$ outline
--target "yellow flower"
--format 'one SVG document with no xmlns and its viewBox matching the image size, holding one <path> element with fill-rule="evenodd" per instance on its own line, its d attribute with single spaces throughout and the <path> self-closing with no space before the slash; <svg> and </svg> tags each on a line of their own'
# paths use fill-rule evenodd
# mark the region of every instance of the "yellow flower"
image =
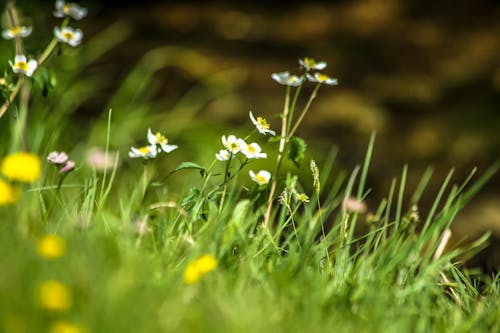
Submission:
<svg viewBox="0 0 500 333">
<path fill-rule="evenodd" d="M 31 183 L 38 179 L 40 175 L 41 171 L 41 164 L 39 158 L 35 155 L 30 153 L 18 152 L 19 153 L 14 153 L 6 157 L 3 161 L 1 165 L 1 172 L 7 177 L 11 180 L 19 181 L 24 182 Z"/>
<path fill-rule="evenodd" d="M 63 256 L 65 252 L 66 247 L 64 239 L 58 236 L 54 235 L 46 235 L 41 239 L 40 239 L 37 245 L 37 253 L 42 257 L 49 259 L 55 259 Z"/>
<path fill-rule="evenodd" d="M 197 265 L 199 271 L 204 274 L 209 272 L 215 269 L 217 265 L 217 261 L 213 256 L 206 254 L 205 254 L 196 261 Z"/>
<path fill-rule="evenodd" d="M 46 309 L 56 311 L 62 311 L 66 310 L 70 308 L 72 304 L 72 295 L 70 290 L 67 286 L 60 282 L 54 280 L 50 280 L 45 282 L 40 286 L 38 295 L 39 299 L 38 299 L 41 306 Z"/>
<path fill-rule="evenodd" d="M 70 322 L 62 321 L 57 321 L 52 324 L 49 329 L 49 333 L 81 333 L 85 332 L 82 328 Z"/>
<path fill-rule="evenodd" d="M 217 261 L 212 255 L 206 254 L 198 259 L 188 264 L 184 273 L 184 282 L 187 284 L 192 284 L 198 281 L 207 273 L 214 270 L 217 266 Z"/>
<path fill-rule="evenodd" d="M 0 206 L 2 205 L 6 205 L 11 204 L 17 201 L 18 196 L 18 192 L 16 188 L 13 187 L 1 179 L 0 180 Z"/>
</svg>

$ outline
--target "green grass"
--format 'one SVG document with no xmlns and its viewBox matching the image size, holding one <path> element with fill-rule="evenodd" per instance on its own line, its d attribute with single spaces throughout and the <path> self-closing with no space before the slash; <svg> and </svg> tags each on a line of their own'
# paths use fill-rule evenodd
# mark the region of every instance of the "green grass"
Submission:
<svg viewBox="0 0 500 333">
<path fill-rule="evenodd" d="M 24 186 L 19 201 L 12 205 L 0 207 L 0 332 L 46 332 L 53 323 L 63 321 L 73 323 L 83 332 L 409 332 L 500 332 L 500 276 L 487 276 L 464 267 L 464 260 L 485 246 L 488 236 L 441 253 L 450 226 L 463 208 L 500 167 L 497 163 L 477 177 L 474 170 L 466 180 L 454 180 L 452 170 L 443 181 L 428 212 L 416 209 L 433 174 L 428 169 L 415 189 L 407 189 L 408 166 L 403 167 L 400 179 L 394 179 L 385 199 L 365 213 L 348 211 L 342 204 L 346 197 L 368 202 L 372 192 L 367 180 L 375 146 L 375 134 L 369 140 L 365 159 L 348 174 L 335 165 L 336 151 L 318 162 L 318 171 L 307 171 L 311 157 L 301 139 L 294 137 L 294 119 L 283 117 L 284 129 L 281 136 L 285 149 L 279 150 L 280 138 L 261 144 L 270 157 L 265 161 L 253 162 L 239 173 L 237 158 L 231 165 L 217 162 L 210 168 L 222 134 L 228 135 L 228 131 L 209 128 L 197 115 L 210 99 L 232 93 L 238 81 L 230 82 L 231 71 L 219 71 L 216 66 L 192 50 L 170 47 L 149 51 L 124 79 L 107 104 L 112 110 L 89 120 L 81 120 L 76 113 L 114 79 L 84 70 L 116 43 L 125 38 L 127 30 L 119 22 L 98 35 L 78 52 L 65 48 L 21 88 L 31 98 L 19 97 L 0 121 L 0 157 L 21 149 L 20 132 L 27 132 L 27 147 L 43 160 L 51 150 L 66 150 L 78 166 L 61 183 L 55 167 L 44 163 L 41 178 L 31 186 Z M 146 163 L 126 157 L 129 147 L 139 142 L 152 123 L 156 130 L 166 128 L 171 142 L 180 146 L 179 150 Z M 158 97 L 158 70 L 172 66 L 186 70 L 195 84 L 175 102 L 166 97 Z M 47 280 L 58 280 L 68 287 L 73 301 L 64 311 L 49 311 L 39 303 L 39 286 Z M 120 159 L 110 171 L 99 172 L 84 163 L 86 151 L 96 145 L 109 153 L 120 152 Z M 194 284 L 185 284 L 183 276 L 187 266 L 205 253 L 215 257 L 219 265 Z M 60 235 L 67 246 L 62 258 L 48 259 L 37 253 L 38 241 L 46 234 Z M 259 187 L 248 179 L 248 170 L 275 169 L 276 193 L 268 200 L 271 185 Z M 306 115 L 309 105 L 300 113 L 301 100 L 288 89 L 284 114 Z M 232 130 L 246 136 L 250 121 Z M 300 201 L 297 195 L 306 192 L 309 202 Z M 169 113 L 160 113 L 169 104 Z"/>
</svg>

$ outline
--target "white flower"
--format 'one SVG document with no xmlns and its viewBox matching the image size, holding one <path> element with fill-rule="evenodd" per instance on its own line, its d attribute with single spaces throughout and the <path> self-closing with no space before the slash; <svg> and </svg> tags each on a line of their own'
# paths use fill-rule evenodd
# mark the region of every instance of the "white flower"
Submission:
<svg viewBox="0 0 500 333">
<path fill-rule="evenodd" d="M 216 158 L 220 161 L 225 161 L 229 160 L 231 155 L 227 150 L 223 149 L 224 150 L 220 150 L 219 153 L 216 153 Z M 234 155 L 231 156 L 234 157 Z"/>
<path fill-rule="evenodd" d="M 251 179 L 260 185 L 264 185 L 269 183 L 271 176 L 271 175 L 268 171 L 264 170 L 260 170 L 256 175 L 251 169 L 249 172 Z"/>
<path fill-rule="evenodd" d="M 29 77 L 31 76 L 38 66 L 38 65 L 37 61 L 32 59 L 28 61 L 27 60 L 26 56 L 22 55 L 17 55 L 16 54 L 14 63 L 12 63 L 9 59 L 9 64 L 10 64 L 15 74 L 16 73 L 20 73 L 24 74 Z"/>
<path fill-rule="evenodd" d="M 79 29 L 74 29 L 70 27 L 65 27 L 61 28 L 59 27 L 55 27 L 54 30 L 54 34 L 57 39 L 61 42 L 66 43 L 73 47 L 75 47 L 81 43 L 83 36 L 83 32 Z"/>
<path fill-rule="evenodd" d="M 52 164 L 63 164 L 67 162 L 68 160 L 68 155 L 64 152 L 60 152 L 54 151 L 50 153 L 47 158 L 47 161 Z"/>
<path fill-rule="evenodd" d="M 234 155 L 241 151 L 241 148 L 240 143 L 236 137 L 237 136 L 231 135 L 229 135 L 226 139 L 226 136 L 222 136 L 222 143 L 227 150 Z"/>
<path fill-rule="evenodd" d="M 324 74 L 320 73 L 314 73 L 314 76 L 309 74 L 307 74 L 307 79 L 312 82 L 325 83 L 323 84 L 332 85 L 337 85 L 338 83 L 336 78 L 331 78 L 328 76 Z"/>
<path fill-rule="evenodd" d="M 302 84 L 304 80 L 303 76 L 290 75 L 290 73 L 288 72 L 281 72 L 279 73 L 274 73 L 271 75 L 274 80 L 283 85 L 293 86 L 296 87 Z"/>
<path fill-rule="evenodd" d="M 129 157 L 132 158 L 136 158 L 141 157 L 145 159 L 151 158 L 155 158 L 157 154 L 157 149 L 156 145 L 149 145 L 151 146 L 146 146 L 138 148 L 132 147 L 131 146 L 131 150 L 129 153 Z"/>
<path fill-rule="evenodd" d="M 18 37 L 26 37 L 30 35 L 32 31 L 32 27 L 20 26 L 16 26 L 3 30 L 2 33 L 2 37 L 5 39 L 12 39 Z"/>
<path fill-rule="evenodd" d="M 67 3 L 63 0 L 57 0 L 55 4 L 56 9 L 54 12 L 54 16 L 57 17 L 61 17 L 70 16 L 74 19 L 76 20 L 80 20 L 86 16 L 87 14 L 87 9 L 80 6 L 74 3 Z"/>
<path fill-rule="evenodd" d="M 260 133 L 265 135 L 268 133 L 274 136 L 276 135 L 275 131 L 271 130 L 270 131 L 270 126 L 266 119 L 262 117 L 257 117 L 257 119 L 255 119 L 251 111 L 249 113 L 250 118 L 252 122 Z"/>
<path fill-rule="evenodd" d="M 306 57 L 304 59 L 300 59 L 299 62 L 300 66 L 304 68 L 306 71 L 315 70 L 322 70 L 327 67 L 327 63 L 325 62 L 316 62 L 314 59 Z"/>
<path fill-rule="evenodd" d="M 163 135 L 159 132 L 156 132 L 154 135 L 150 128 L 149 127 L 147 135 L 148 141 L 152 146 L 160 145 L 161 149 L 157 149 L 159 153 L 162 149 L 164 152 L 168 153 L 178 148 L 178 146 L 176 145 L 169 145 L 168 143 L 168 139 Z"/>
<path fill-rule="evenodd" d="M 262 150 L 260 146 L 256 143 L 247 144 L 244 140 L 240 139 L 238 139 L 239 144 L 241 148 L 241 152 L 248 158 L 250 159 L 267 158 L 267 154 L 261 152 Z"/>
</svg>

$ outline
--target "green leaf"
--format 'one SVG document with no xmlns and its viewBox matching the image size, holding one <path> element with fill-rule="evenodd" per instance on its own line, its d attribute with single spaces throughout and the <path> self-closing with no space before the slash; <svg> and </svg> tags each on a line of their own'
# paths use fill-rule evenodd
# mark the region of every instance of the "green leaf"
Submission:
<svg viewBox="0 0 500 333">
<path fill-rule="evenodd" d="M 306 150 L 307 149 L 307 145 L 304 140 L 298 137 L 293 137 L 289 140 L 288 145 L 289 148 L 288 157 L 298 168 L 300 166 L 300 162 L 304 159 Z"/>
<path fill-rule="evenodd" d="M 173 173 L 181 170 L 188 169 L 196 169 L 200 170 L 200 173 L 202 177 L 206 174 L 206 172 L 205 168 L 193 162 L 181 162 L 183 163 L 179 164 L 175 170 L 170 173 Z"/>
<path fill-rule="evenodd" d="M 205 168 L 193 162 L 183 162 L 177 166 L 174 170 L 167 174 L 161 181 L 157 182 L 153 182 L 152 181 L 151 186 L 160 186 L 173 174 L 179 171 L 183 170 L 192 169 L 199 170 L 201 176 L 204 177 L 207 173 Z"/>
</svg>

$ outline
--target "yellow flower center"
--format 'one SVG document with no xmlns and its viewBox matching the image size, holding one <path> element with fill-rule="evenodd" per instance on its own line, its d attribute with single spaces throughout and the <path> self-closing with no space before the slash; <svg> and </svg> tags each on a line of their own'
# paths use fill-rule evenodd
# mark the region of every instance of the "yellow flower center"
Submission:
<svg viewBox="0 0 500 333">
<path fill-rule="evenodd" d="M 140 153 L 145 155 L 146 154 L 150 152 L 150 148 L 148 147 L 142 147 L 138 149 L 140 152 Z"/>
<path fill-rule="evenodd" d="M 159 132 L 158 131 L 155 135 L 156 141 L 161 144 L 166 144 L 168 143 L 168 139 Z"/>
<path fill-rule="evenodd" d="M 27 62 L 16 62 L 13 66 L 19 70 L 26 71 L 30 68 L 29 67 Z"/>
<path fill-rule="evenodd" d="M 256 174 L 258 175 L 255 176 L 259 183 L 263 184 L 267 183 L 268 179 L 267 181 L 267 178 L 261 175 Z"/>
<path fill-rule="evenodd" d="M 257 151 L 258 150 L 254 147 L 250 145 L 249 144 L 247 148 L 248 152 L 252 153 L 256 153 Z"/>
<path fill-rule="evenodd" d="M 21 33 L 22 31 L 22 27 L 20 26 L 17 26 L 9 28 L 9 30 L 11 33 L 11 34 L 15 36 Z"/>
<path fill-rule="evenodd" d="M 63 12 L 66 14 L 68 14 L 71 8 L 71 5 L 69 4 L 65 4 L 63 8 Z"/>
<path fill-rule="evenodd" d="M 269 123 L 266 121 L 267 120 L 261 117 L 258 117 L 257 120 L 258 123 L 261 128 L 265 129 L 269 129 L 270 127 Z"/>
<path fill-rule="evenodd" d="M 312 67 L 316 64 L 315 63 L 314 59 L 310 58 L 306 58 L 305 57 L 304 62 L 308 67 Z"/>
<path fill-rule="evenodd" d="M 74 39 L 74 35 L 75 36 L 73 32 L 68 31 L 64 31 L 63 33 L 62 31 L 62 35 L 65 39 L 69 40 Z"/>
<path fill-rule="evenodd" d="M 327 75 L 319 73 L 318 74 L 317 72 L 316 77 L 318 80 L 319 81 L 324 82 L 322 81 L 326 81 L 330 78 Z"/>
</svg>

